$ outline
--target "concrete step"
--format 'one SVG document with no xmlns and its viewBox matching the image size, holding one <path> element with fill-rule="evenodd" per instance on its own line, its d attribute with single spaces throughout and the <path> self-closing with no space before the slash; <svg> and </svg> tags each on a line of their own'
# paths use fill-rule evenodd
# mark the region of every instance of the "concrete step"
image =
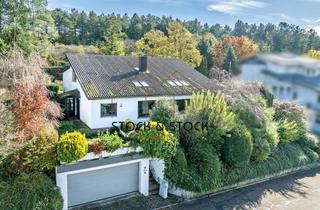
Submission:
<svg viewBox="0 0 320 210">
<path fill-rule="evenodd" d="M 149 180 L 149 195 L 154 195 L 158 194 L 159 190 L 159 185 L 154 178 L 151 173 L 150 171 Z"/>
</svg>

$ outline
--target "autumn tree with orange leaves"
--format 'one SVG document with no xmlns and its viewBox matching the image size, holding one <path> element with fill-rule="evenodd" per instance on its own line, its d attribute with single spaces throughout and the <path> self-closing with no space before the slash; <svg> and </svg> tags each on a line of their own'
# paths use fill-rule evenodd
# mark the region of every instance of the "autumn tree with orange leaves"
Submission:
<svg viewBox="0 0 320 210">
<path fill-rule="evenodd" d="M 54 102 L 50 101 L 46 87 L 42 85 L 34 85 L 33 87 L 29 88 L 23 85 L 17 85 L 12 93 L 12 97 L 13 101 L 12 110 L 16 127 L 16 139 L 22 142 L 26 141 L 30 139 L 35 135 L 39 134 L 41 130 L 45 127 L 58 125 L 58 119 L 61 115 L 61 110 L 59 105 Z"/>
<path fill-rule="evenodd" d="M 221 67 L 225 56 L 229 46 L 232 46 L 234 49 L 237 57 L 240 62 L 243 59 L 247 58 L 254 54 L 258 52 L 258 46 L 251 40 L 248 37 L 244 36 L 237 37 L 235 36 L 229 36 L 227 37 L 226 37 L 215 45 L 213 50 L 214 52 L 214 58 L 215 64 L 217 67 Z"/>
</svg>

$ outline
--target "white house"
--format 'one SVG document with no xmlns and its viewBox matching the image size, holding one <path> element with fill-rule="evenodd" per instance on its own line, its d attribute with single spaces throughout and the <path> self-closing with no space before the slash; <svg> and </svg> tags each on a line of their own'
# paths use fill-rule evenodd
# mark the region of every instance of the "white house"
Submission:
<svg viewBox="0 0 320 210">
<path fill-rule="evenodd" d="M 162 98 L 171 99 L 176 101 L 180 111 L 184 109 L 185 100 L 189 100 L 193 92 L 200 91 L 206 91 L 214 88 L 213 81 L 204 76 L 186 64 L 177 59 L 148 57 L 116 56 L 94 55 L 68 54 L 67 57 L 71 67 L 63 73 L 63 82 L 65 94 L 67 101 L 67 109 L 70 115 L 80 119 L 91 129 L 95 129 L 111 127 L 113 123 L 120 122 L 129 119 L 135 122 L 144 121 L 148 119 L 149 110 L 151 109 L 155 101 Z"/>
<path fill-rule="evenodd" d="M 278 99 L 283 100 L 293 101 L 305 107 L 307 111 L 308 118 L 310 126 L 310 129 L 316 133 L 320 134 L 320 61 L 300 56 L 297 56 L 289 54 L 259 54 L 261 55 L 256 55 L 243 61 L 241 65 L 241 73 L 238 78 L 247 81 L 256 81 L 264 83 Z"/>
</svg>

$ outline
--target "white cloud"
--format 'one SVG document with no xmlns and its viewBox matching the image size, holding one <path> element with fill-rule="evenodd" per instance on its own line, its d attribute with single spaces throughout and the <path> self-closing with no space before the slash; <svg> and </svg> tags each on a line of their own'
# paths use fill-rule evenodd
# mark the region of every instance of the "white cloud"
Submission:
<svg viewBox="0 0 320 210">
<path fill-rule="evenodd" d="M 209 5 L 208 8 L 209 11 L 215 11 L 223 13 L 233 15 L 231 14 L 236 14 L 246 9 L 263 8 L 267 6 L 269 4 L 260 1 L 252 0 L 225 0 L 223 1 L 219 1 L 215 3 Z"/>
</svg>

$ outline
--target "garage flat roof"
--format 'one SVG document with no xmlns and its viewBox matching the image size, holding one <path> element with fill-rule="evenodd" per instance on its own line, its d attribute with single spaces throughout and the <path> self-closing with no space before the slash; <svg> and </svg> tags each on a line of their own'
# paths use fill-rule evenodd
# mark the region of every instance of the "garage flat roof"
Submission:
<svg viewBox="0 0 320 210">
<path fill-rule="evenodd" d="M 62 173 L 74 171 L 91 168 L 107 165 L 119 163 L 133 160 L 142 159 L 146 157 L 140 154 L 135 154 L 133 155 L 121 156 L 105 158 L 103 159 L 91 160 L 78 162 L 62 165 L 57 166 L 56 168 L 56 172 L 58 173 Z"/>
</svg>

